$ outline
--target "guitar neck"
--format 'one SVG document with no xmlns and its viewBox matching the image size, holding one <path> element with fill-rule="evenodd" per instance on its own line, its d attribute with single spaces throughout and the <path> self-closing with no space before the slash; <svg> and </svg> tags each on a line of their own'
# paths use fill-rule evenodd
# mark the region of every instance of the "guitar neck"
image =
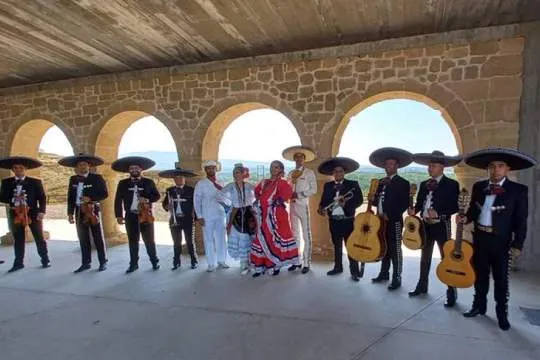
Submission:
<svg viewBox="0 0 540 360">
<path fill-rule="evenodd" d="M 460 222 L 457 222 L 456 230 L 455 245 L 455 249 L 457 252 L 461 252 L 463 234 L 464 224 Z M 459 213 L 460 216 L 463 216 L 465 212 L 461 211 Z"/>
</svg>

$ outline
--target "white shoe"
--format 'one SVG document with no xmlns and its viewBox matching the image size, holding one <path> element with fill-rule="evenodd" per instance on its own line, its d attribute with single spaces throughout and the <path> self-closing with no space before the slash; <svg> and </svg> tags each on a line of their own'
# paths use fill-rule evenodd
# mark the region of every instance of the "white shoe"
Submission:
<svg viewBox="0 0 540 360">
<path fill-rule="evenodd" d="M 228 269 L 229 267 L 229 265 L 225 263 L 219 263 L 218 266 L 218 268 L 224 269 Z"/>
<path fill-rule="evenodd" d="M 247 275 L 250 271 L 250 269 L 246 267 L 246 268 L 241 269 L 241 275 Z"/>
<path fill-rule="evenodd" d="M 214 266 L 210 265 L 209 265 L 206 271 L 209 272 L 214 272 L 215 270 Z"/>
</svg>

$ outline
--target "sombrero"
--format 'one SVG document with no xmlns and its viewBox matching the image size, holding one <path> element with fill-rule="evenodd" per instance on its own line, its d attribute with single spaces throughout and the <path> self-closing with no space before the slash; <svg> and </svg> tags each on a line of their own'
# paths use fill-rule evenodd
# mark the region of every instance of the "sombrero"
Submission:
<svg viewBox="0 0 540 360">
<path fill-rule="evenodd" d="M 397 148 L 391 147 L 385 147 L 376 150 L 370 155 L 369 160 L 371 164 L 380 168 L 384 168 L 384 162 L 389 159 L 394 159 L 398 161 L 399 169 L 408 165 L 412 162 L 412 154 L 405 150 Z"/>
<path fill-rule="evenodd" d="M 331 175 L 336 167 L 342 167 L 346 174 L 353 172 L 359 168 L 359 163 L 352 159 L 345 157 L 335 157 L 327 160 L 320 164 L 318 168 L 318 172 L 325 175 Z"/>
<path fill-rule="evenodd" d="M 180 163 L 176 163 L 174 169 L 165 170 L 158 173 L 158 176 L 164 178 L 172 178 L 180 176 L 187 177 L 194 177 L 198 175 L 193 171 L 188 169 L 183 169 L 180 165 Z"/>
<path fill-rule="evenodd" d="M 294 161 L 294 156 L 299 153 L 303 154 L 305 157 L 305 161 L 308 162 L 313 161 L 316 157 L 315 151 L 312 149 L 306 146 L 299 145 L 297 146 L 293 146 L 289 147 L 284 150 L 283 149 L 282 156 L 283 158 L 290 161 Z"/>
<path fill-rule="evenodd" d="M 413 155 L 413 160 L 417 163 L 423 165 L 429 165 L 429 163 L 437 163 L 441 164 L 446 167 L 455 166 L 461 162 L 462 158 L 461 156 L 446 156 L 442 151 L 435 150 L 431 153 L 417 153 Z"/>
<path fill-rule="evenodd" d="M 99 157 L 82 153 L 80 153 L 77 155 L 65 157 L 59 160 L 57 164 L 68 167 L 76 167 L 79 162 L 87 162 L 91 166 L 98 166 L 104 164 L 104 160 Z"/>
<path fill-rule="evenodd" d="M 116 171 L 121 172 L 129 172 L 129 167 L 133 165 L 137 165 L 141 167 L 142 170 L 146 170 L 154 166 L 155 162 L 149 158 L 137 156 L 129 156 L 122 158 L 118 159 L 111 164 L 111 168 Z"/>
<path fill-rule="evenodd" d="M 221 171 L 221 165 L 219 161 L 211 160 L 205 160 L 204 162 L 203 160 L 201 167 L 203 171 L 206 167 L 214 166 L 216 167 L 216 171 Z"/>
<path fill-rule="evenodd" d="M 505 163 L 513 170 L 521 170 L 536 166 L 537 160 L 529 155 L 513 149 L 505 148 L 487 148 L 470 153 L 465 157 L 464 162 L 469 166 L 481 169 L 487 169 L 490 163 L 494 161 L 501 161 Z"/>
<path fill-rule="evenodd" d="M 0 168 L 7 169 L 11 169 L 15 165 L 23 165 L 27 169 L 34 169 L 42 166 L 42 163 L 38 160 L 29 157 L 21 156 L 13 156 L 0 159 Z"/>
</svg>

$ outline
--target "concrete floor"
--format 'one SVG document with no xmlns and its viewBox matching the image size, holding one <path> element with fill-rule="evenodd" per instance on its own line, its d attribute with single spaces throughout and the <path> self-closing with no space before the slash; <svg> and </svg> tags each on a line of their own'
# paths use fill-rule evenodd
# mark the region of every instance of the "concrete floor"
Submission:
<svg viewBox="0 0 540 360">
<path fill-rule="evenodd" d="M 459 307 L 449 310 L 443 309 L 444 287 L 433 278 L 429 296 L 410 300 L 406 292 L 415 285 L 419 258 L 406 257 L 403 288 L 390 294 L 384 285 L 374 285 L 368 280 L 378 272 L 379 264 L 368 265 L 366 277 L 356 284 L 345 275 L 335 278 L 325 276 L 330 264 L 316 264 L 313 272 L 306 275 L 282 273 L 277 279 L 267 276 L 257 279 L 240 275 L 236 267 L 209 274 L 205 272 L 204 258 L 198 270 L 183 269 L 173 273 L 169 269 L 173 248 L 164 245 L 158 246 L 163 269 L 152 272 L 143 250 L 140 270 L 132 275 L 124 275 L 129 251 L 124 245 L 109 250 L 109 269 L 102 274 L 94 270 L 76 275 L 70 272 L 79 265 L 78 243 L 74 242 L 49 241 L 53 267 L 41 270 L 33 243 L 27 247 L 27 268 L 15 274 L 5 274 L 12 260 L 11 248 L 0 248 L 0 258 L 7 261 L 0 268 L 0 360 L 35 359 L 161 359 L 209 360 L 216 359 L 295 359 L 438 359 L 540 359 L 540 329 L 527 322 L 519 306 L 540 308 L 540 281 L 533 274 L 513 273 L 510 318 L 513 328 L 508 333 L 498 330 L 492 303 L 485 318 L 466 319 L 460 314 L 471 304 L 472 290 L 460 291 Z"/>
</svg>

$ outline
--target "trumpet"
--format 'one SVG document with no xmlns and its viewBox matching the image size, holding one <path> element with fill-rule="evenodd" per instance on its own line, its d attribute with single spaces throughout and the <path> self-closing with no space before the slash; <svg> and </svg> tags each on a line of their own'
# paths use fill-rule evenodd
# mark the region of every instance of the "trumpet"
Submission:
<svg viewBox="0 0 540 360">
<path fill-rule="evenodd" d="M 322 212 L 325 212 L 329 210 L 333 210 L 336 206 L 338 206 L 340 201 L 342 201 L 346 202 L 352 198 L 354 189 L 350 189 L 349 191 L 342 195 L 334 199 L 333 202 L 328 205 L 322 209 Z"/>
</svg>

